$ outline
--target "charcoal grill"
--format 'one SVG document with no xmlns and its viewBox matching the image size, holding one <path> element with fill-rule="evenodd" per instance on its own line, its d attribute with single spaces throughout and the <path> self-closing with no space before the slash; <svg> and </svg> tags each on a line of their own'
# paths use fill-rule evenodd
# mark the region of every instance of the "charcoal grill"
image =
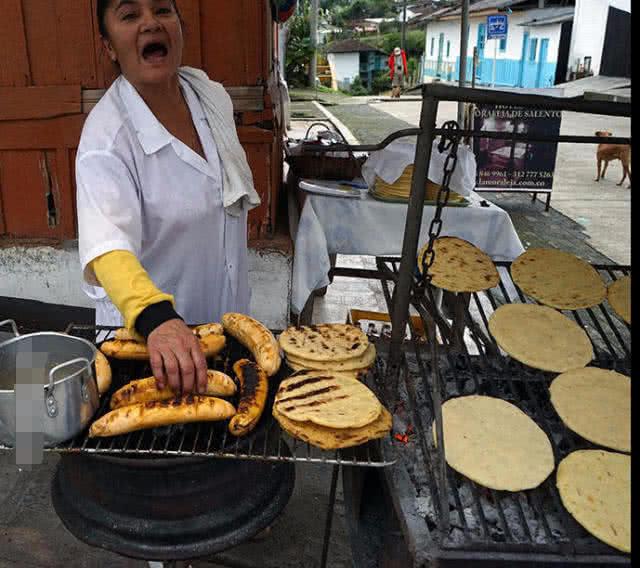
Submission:
<svg viewBox="0 0 640 568">
<path fill-rule="evenodd" d="M 548 388 L 555 375 L 529 368 L 501 352 L 488 330 L 489 315 L 501 304 L 530 301 L 511 278 L 510 263 L 498 263 L 500 285 L 484 293 L 445 295 L 450 301 L 445 311 L 436 302 L 428 271 L 434 256 L 428 254 L 443 225 L 439 215 L 448 198 L 448 180 L 456 161 L 457 145 L 462 136 L 518 139 L 524 136 L 508 133 L 461 131 L 456 123 L 447 123 L 443 129 L 434 128 L 439 100 L 462 101 L 475 104 L 489 101 L 518 107 L 630 116 L 630 105 L 604 103 L 428 85 L 423 88 L 423 105 L 416 154 L 416 163 L 401 260 L 396 262 L 378 258 L 377 262 L 393 324 L 389 364 L 396 392 L 406 403 L 417 433 L 413 463 L 404 452 L 401 457 L 418 499 L 397 499 L 403 490 L 391 475 L 385 476 L 404 519 L 417 512 L 426 522 L 415 526 L 423 533 L 408 535 L 411 543 L 422 542 L 421 555 L 448 564 L 467 562 L 488 565 L 575 563 L 599 565 L 630 564 L 630 557 L 598 541 L 578 525 L 562 505 L 555 483 L 555 472 L 537 489 L 513 493 L 486 489 L 453 471 L 446 463 L 442 426 L 442 402 L 451 397 L 473 394 L 495 396 L 513 402 L 539 424 L 551 440 L 556 464 L 573 450 L 595 447 L 566 428 L 550 403 Z M 630 375 L 631 357 L 630 327 L 621 321 L 606 302 L 594 308 L 564 312 L 586 331 L 594 346 L 595 357 L 592 364 Z M 422 208 L 411 206 L 422 202 L 431 142 L 436 133 L 441 134 L 440 149 L 448 152 L 439 203 L 429 231 L 429 245 L 423 264 L 424 278 L 415 270 Z M 400 349 L 410 305 L 417 311 L 427 328 L 428 349 L 414 341 L 411 354 Z M 629 266 L 594 266 L 606 283 L 631 272 Z M 528 140 L 591 143 L 591 137 L 535 135 Z M 433 441 L 432 431 L 437 439 L 437 449 Z"/>
<path fill-rule="evenodd" d="M 402 363 L 398 391 L 399 401 L 407 406 L 416 431 L 416 438 L 400 456 L 398 468 L 404 469 L 415 499 L 402 499 L 408 488 L 398 486 L 398 476 L 386 475 L 395 504 L 408 517 L 419 515 L 425 519 L 424 525 L 414 525 L 411 540 L 431 543 L 429 553 L 444 562 L 472 560 L 494 566 L 497 561 L 514 562 L 535 561 L 540 565 L 559 561 L 602 566 L 631 563 L 629 557 L 602 543 L 586 532 L 563 507 L 556 486 L 554 473 L 537 489 L 515 493 L 485 489 L 445 465 L 443 453 L 432 443 L 432 427 L 438 407 L 447 398 L 475 394 L 498 397 L 513 403 L 534 419 L 551 440 L 556 464 L 572 451 L 597 447 L 574 433 L 564 425 L 551 404 L 548 387 L 557 374 L 535 370 L 502 353 L 488 331 L 488 321 L 495 308 L 507 303 L 536 303 L 524 295 L 511 278 L 509 262 L 496 263 L 501 277 L 499 286 L 485 292 L 458 295 L 453 299 L 449 317 L 433 318 L 434 305 L 428 289 L 421 295 L 418 283 L 411 304 L 426 321 L 439 322 L 431 327 L 438 333 L 437 355 L 416 340 Z M 564 312 L 586 331 L 594 347 L 593 365 L 631 375 L 631 328 L 619 319 L 606 302 L 592 308 Z M 387 300 L 391 302 L 391 288 L 398 279 L 400 260 L 379 259 L 379 269 L 384 274 L 383 287 Z M 593 265 L 606 283 L 630 273 L 630 266 Z"/>
<path fill-rule="evenodd" d="M 454 121 L 436 129 L 438 103 L 443 100 L 480 104 L 489 103 L 537 109 L 630 117 L 631 106 L 626 104 L 513 93 L 423 84 L 420 127 L 397 131 L 378 144 L 354 146 L 334 145 L 329 150 L 377 151 L 401 137 L 417 136 L 414 170 L 401 258 L 377 258 L 377 271 L 335 270 L 336 275 L 380 279 L 393 325 L 384 373 L 386 395 L 395 419 L 412 423 L 416 434 L 399 455 L 395 466 L 378 472 L 351 470 L 345 482 L 345 500 L 354 550 L 366 550 L 366 524 L 373 522 L 401 530 L 405 546 L 396 558 L 411 558 L 402 565 L 499 566 L 585 565 L 596 566 L 630 565 L 630 558 L 592 537 L 565 511 L 555 485 L 555 471 L 538 489 L 513 493 L 486 489 L 453 471 L 445 462 L 446 450 L 442 436 L 442 402 L 450 397 L 473 394 L 496 396 L 515 403 L 541 426 L 552 442 L 556 464 L 574 449 L 595 447 L 566 428 L 550 404 L 548 387 L 555 374 L 534 370 L 503 354 L 488 331 L 488 317 L 500 304 L 531 301 L 511 280 L 510 263 L 497 263 L 501 281 L 496 288 L 483 293 L 447 295 L 442 308 L 427 277 L 432 247 L 425 253 L 424 282 L 417 269 L 416 262 L 426 179 L 434 137 L 441 136 L 439 150 L 448 152 L 438 206 L 429 230 L 431 244 L 442 229 L 441 210 L 448 200 L 450 173 L 455 168 L 457 144 L 463 138 L 477 137 L 540 142 L 600 143 L 599 138 L 587 136 L 530 134 L 462 130 Z M 594 346 L 595 358 L 591 364 L 630 375 L 631 355 L 630 327 L 621 321 L 606 302 L 594 308 L 564 312 L 586 331 Z M 404 336 L 411 306 L 420 316 L 427 334 L 427 344 L 418 341 L 419 334 L 412 328 L 410 349 L 405 349 Z M 383 494 L 392 507 L 381 506 L 373 513 L 365 513 L 363 487 L 369 485 L 368 491 Z M 631 272 L 629 266 L 594 265 L 606 283 Z M 355 560 L 358 567 L 375 566 L 375 554 L 363 554 Z M 632 144 L 629 138 L 617 138 L 614 143 Z M 432 423 L 435 427 L 438 445 L 433 444 Z"/>
<path fill-rule="evenodd" d="M 147 560 L 182 560 L 210 556 L 244 542 L 268 526 L 284 509 L 292 493 L 295 477 L 295 463 L 333 465 L 320 566 L 326 566 L 339 470 L 343 466 L 387 467 L 396 461 L 393 444 L 383 444 L 379 439 L 351 449 L 324 451 L 286 435 L 270 413 L 278 383 L 292 372 L 284 363 L 279 373 L 270 379 L 270 389 L 265 411 L 255 430 L 241 439 L 229 435 L 225 423 L 195 423 L 143 430 L 109 438 L 89 438 L 86 430 L 72 440 L 44 450 L 61 454 L 60 464 L 52 482 L 52 499 L 55 510 L 67 528 L 80 540 L 124 555 Z M 104 396 L 95 419 L 109 411 L 109 401 L 113 392 L 133 379 L 153 375 L 147 362 L 112 360 L 113 385 Z M 232 337 L 227 337 L 227 344 L 219 356 L 209 362 L 209 366 L 233 376 L 232 365 L 238 359 L 252 355 Z M 65 332 L 100 344 L 114 335 L 115 327 L 70 324 Z M 382 384 L 381 363 L 377 362 L 364 379 L 377 394 Z"/>
<path fill-rule="evenodd" d="M 384 467 L 394 463 L 393 452 L 377 440 L 356 448 L 331 451 L 321 450 L 309 444 L 290 437 L 282 431 L 270 411 L 277 387 L 281 380 L 293 372 L 284 364 L 278 374 L 270 379 L 270 390 L 265 412 L 255 430 L 245 437 L 237 438 L 228 434 L 225 422 L 199 423 L 172 426 L 161 429 L 142 430 L 123 435 L 106 438 L 89 438 L 87 430 L 72 440 L 47 450 L 58 453 L 106 454 L 123 456 L 194 457 L 210 457 L 285 463 L 296 462 L 353 466 Z M 133 379 L 153 375 L 147 363 L 111 360 L 114 377 L 111 389 L 104 397 L 96 418 L 108 412 L 109 399 L 113 392 Z M 251 358 L 251 354 L 233 338 L 227 336 L 227 345 L 216 361 L 215 368 L 231 376 L 233 363 L 243 357 Z M 66 332 L 93 339 L 98 345 L 113 335 L 114 327 L 71 325 Z M 365 379 L 374 391 L 380 392 L 381 378 L 375 366 Z"/>
</svg>

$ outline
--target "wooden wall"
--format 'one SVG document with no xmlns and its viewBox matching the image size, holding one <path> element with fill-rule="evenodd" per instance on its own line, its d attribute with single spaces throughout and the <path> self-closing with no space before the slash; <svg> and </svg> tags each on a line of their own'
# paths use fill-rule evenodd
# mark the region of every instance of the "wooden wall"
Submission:
<svg viewBox="0 0 640 568">
<path fill-rule="evenodd" d="M 0 238 L 42 238 L 60 240 L 76 238 L 74 160 L 81 129 L 88 112 L 117 74 L 103 50 L 95 18 L 95 0 L 0 0 Z M 224 84 L 233 98 L 240 139 L 245 148 L 263 204 L 250 214 L 249 238 L 263 238 L 272 224 L 281 178 L 281 133 L 273 122 L 272 100 L 266 86 L 272 64 L 275 36 L 267 0 L 177 0 L 186 26 L 184 64 L 202 68 L 214 79 Z"/>
</svg>

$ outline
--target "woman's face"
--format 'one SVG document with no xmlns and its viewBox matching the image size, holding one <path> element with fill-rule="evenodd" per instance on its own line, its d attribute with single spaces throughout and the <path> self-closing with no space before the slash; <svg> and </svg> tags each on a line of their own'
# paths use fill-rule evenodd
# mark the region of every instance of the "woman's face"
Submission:
<svg viewBox="0 0 640 568">
<path fill-rule="evenodd" d="M 146 85 L 166 83 L 175 75 L 181 63 L 184 44 L 180 19 L 171 0 L 112 0 L 105 15 L 105 24 L 109 37 L 104 39 L 104 43 L 111 59 L 118 62 L 122 73 L 133 85 Z"/>
</svg>

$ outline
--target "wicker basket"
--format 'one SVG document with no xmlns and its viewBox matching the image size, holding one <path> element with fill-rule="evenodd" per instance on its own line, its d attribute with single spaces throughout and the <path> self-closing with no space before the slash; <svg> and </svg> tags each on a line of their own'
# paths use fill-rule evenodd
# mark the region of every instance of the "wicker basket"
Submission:
<svg viewBox="0 0 640 568">
<path fill-rule="evenodd" d="M 367 157 L 356 158 L 351 150 L 348 151 L 349 157 L 342 157 L 328 156 L 326 152 L 319 153 L 314 153 L 312 145 L 308 144 L 304 146 L 302 155 L 287 155 L 286 160 L 295 175 L 300 178 L 307 178 L 331 180 L 351 180 L 362 176 L 362 166 Z M 315 126 L 321 126 L 326 127 L 326 125 L 321 123 L 314 123 L 308 129 L 304 139 L 307 139 L 311 130 Z M 345 144 L 348 142 L 342 137 Z"/>
</svg>

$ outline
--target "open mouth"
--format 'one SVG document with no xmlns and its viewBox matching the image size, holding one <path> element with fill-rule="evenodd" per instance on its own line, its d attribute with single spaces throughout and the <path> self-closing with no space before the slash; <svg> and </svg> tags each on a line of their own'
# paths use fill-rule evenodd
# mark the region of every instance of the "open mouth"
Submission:
<svg viewBox="0 0 640 568">
<path fill-rule="evenodd" d="M 168 54 L 168 47 L 162 42 L 151 42 L 144 46 L 142 52 L 142 56 L 145 61 L 150 63 L 159 62 L 164 60 Z"/>
</svg>

